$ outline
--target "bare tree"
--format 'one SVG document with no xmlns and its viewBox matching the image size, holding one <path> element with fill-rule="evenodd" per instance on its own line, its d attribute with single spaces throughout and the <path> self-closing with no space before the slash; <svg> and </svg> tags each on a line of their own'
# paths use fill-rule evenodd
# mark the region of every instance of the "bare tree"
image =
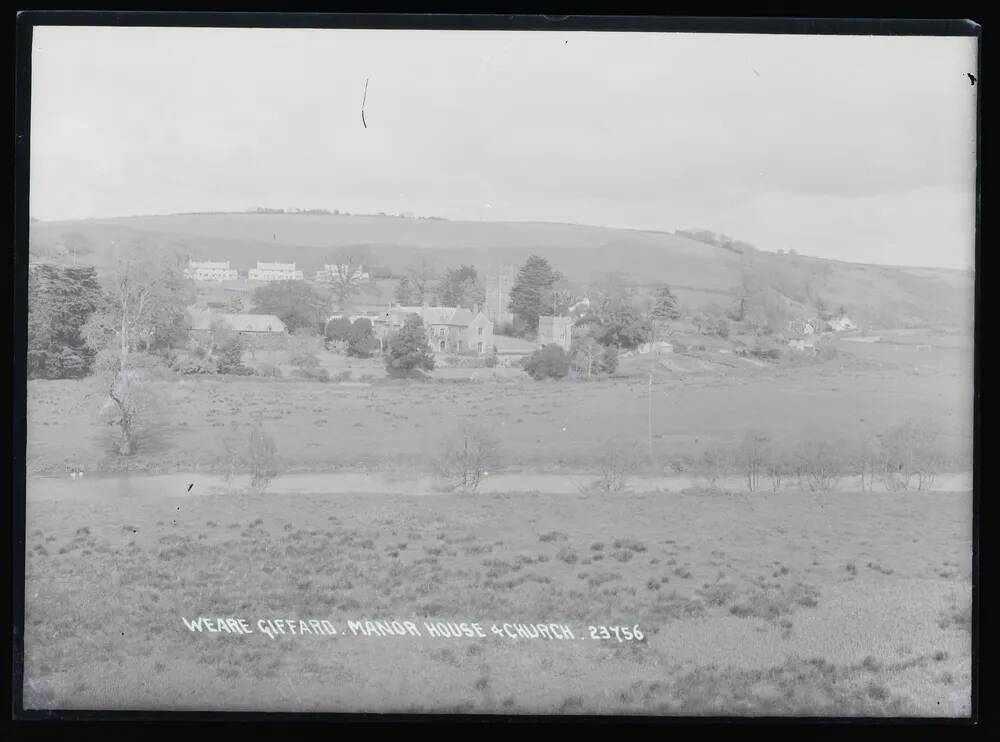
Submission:
<svg viewBox="0 0 1000 742">
<path fill-rule="evenodd" d="M 729 473 L 733 464 L 733 450 L 731 445 L 724 441 L 706 448 L 697 462 L 697 467 L 701 475 L 705 477 L 709 488 L 716 489 L 721 478 Z"/>
<path fill-rule="evenodd" d="M 744 436 L 736 450 L 736 455 L 747 482 L 748 490 L 752 492 L 757 491 L 760 487 L 760 479 L 765 469 L 765 465 L 769 458 L 772 439 L 771 435 L 761 430 L 749 430 Z"/>
<path fill-rule="evenodd" d="M 250 430 L 248 451 L 251 479 L 250 483 L 252 491 L 259 493 L 263 493 L 277 474 L 277 463 L 276 446 L 272 437 L 263 427 L 261 423 L 257 421 Z"/>
<path fill-rule="evenodd" d="M 430 260 L 425 259 L 417 263 L 412 265 L 407 269 L 406 276 L 415 296 L 418 305 L 429 298 L 431 293 L 430 285 L 436 281 L 439 277 L 438 271 Z"/>
<path fill-rule="evenodd" d="M 360 247 L 338 249 L 329 259 L 330 270 L 327 276 L 327 281 L 338 309 L 342 311 L 350 304 L 353 297 L 360 292 L 373 293 L 377 289 L 364 269 L 370 262 L 371 258 L 370 252 L 366 248 Z"/>
<path fill-rule="evenodd" d="M 147 352 L 158 334 L 162 336 L 174 332 L 184 316 L 187 283 L 183 278 L 183 265 L 178 255 L 170 253 L 150 253 L 137 246 L 116 251 L 114 263 L 104 277 L 107 298 L 84 325 L 83 334 L 88 344 L 98 352 L 95 369 L 104 386 L 110 404 L 103 409 L 120 429 L 118 452 L 125 457 L 135 453 L 138 433 L 144 426 L 144 416 L 155 405 L 148 372 L 152 364 Z"/>
<path fill-rule="evenodd" d="M 446 481 L 451 489 L 466 492 L 474 492 L 489 469 L 496 461 L 497 440 L 485 426 L 468 420 L 462 420 L 454 431 L 444 442 L 444 449 L 437 463 L 438 472 Z"/>
<path fill-rule="evenodd" d="M 814 491 L 827 492 L 835 488 L 844 471 L 846 442 L 839 436 L 827 431 L 809 430 L 800 437 L 796 450 L 796 457 L 810 489 Z"/>
<path fill-rule="evenodd" d="M 889 491 L 909 490 L 916 479 L 917 490 L 930 489 L 943 461 L 939 437 L 932 423 L 928 421 L 918 421 L 910 419 L 889 429 L 880 437 L 881 445 L 881 470 L 884 484 Z"/>
<path fill-rule="evenodd" d="M 622 492 L 626 489 L 630 477 L 634 475 L 637 468 L 638 462 L 634 447 L 627 447 L 616 441 L 607 441 L 597 459 L 599 475 L 593 486 L 597 490 L 602 493 L 611 494 Z"/>
<path fill-rule="evenodd" d="M 862 492 L 872 491 L 876 480 L 883 468 L 883 455 L 881 443 L 878 437 L 874 435 L 869 431 L 865 430 L 855 439 L 852 457 L 854 468 L 859 478 L 859 484 Z"/>
</svg>

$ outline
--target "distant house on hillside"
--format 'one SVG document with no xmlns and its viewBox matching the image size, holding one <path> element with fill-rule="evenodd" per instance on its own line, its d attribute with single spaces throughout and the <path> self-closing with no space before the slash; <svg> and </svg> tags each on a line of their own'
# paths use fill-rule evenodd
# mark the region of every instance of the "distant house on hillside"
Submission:
<svg viewBox="0 0 1000 742">
<path fill-rule="evenodd" d="M 658 341 L 653 343 L 644 343 L 638 346 L 637 350 L 639 354 L 645 354 L 660 355 L 674 352 L 673 344 L 663 341 Z"/>
<path fill-rule="evenodd" d="M 295 262 L 289 263 L 265 262 L 257 261 L 257 267 L 248 271 L 248 279 L 255 281 L 270 281 L 303 280 L 303 273 L 301 270 L 297 270 Z"/>
<path fill-rule="evenodd" d="M 857 329 L 857 325 L 847 315 L 842 315 L 842 316 L 832 319 L 827 322 L 828 329 L 834 332 L 840 332 L 849 331 Z"/>
<path fill-rule="evenodd" d="M 239 314 L 193 311 L 189 313 L 191 320 L 190 334 L 197 339 L 208 338 L 214 323 L 220 321 L 241 335 L 252 348 L 283 347 L 287 341 L 287 328 L 281 319 L 274 315 L 256 314 Z"/>
<path fill-rule="evenodd" d="M 185 277 L 198 281 L 213 281 L 220 282 L 228 280 L 237 280 L 238 274 L 236 270 L 231 268 L 229 261 L 189 261 L 185 271 Z"/>
<path fill-rule="evenodd" d="M 788 343 L 789 347 L 797 351 L 811 355 L 815 355 L 816 351 L 815 343 L 801 339 L 791 339 Z"/>
<path fill-rule="evenodd" d="M 815 334 L 815 327 L 807 321 L 801 320 L 793 320 L 787 323 L 788 332 L 791 334 L 805 336 Z"/>
<path fill-rule="evenodd" d="M 593 313 L 591 302 L 588 297 L 585 297 L 579 301 L 578 301 L 568 308 L 567 313 L 574 322 L 591 316 Z"/>
<path fill-rule="evenodd" d="M 540 316 L 538 328 L 538 344 L 543 347 L 550 344 L 557 344 L 568 352 L 571 347 L 573 319 L 567 316 Z"/>
</svg>

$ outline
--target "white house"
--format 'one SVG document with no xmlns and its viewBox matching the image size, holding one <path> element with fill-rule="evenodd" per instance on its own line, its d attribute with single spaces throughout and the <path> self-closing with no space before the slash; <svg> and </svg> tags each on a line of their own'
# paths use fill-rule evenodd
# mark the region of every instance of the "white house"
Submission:
<svg viewBox="0 0 1000 742">
<path fill-rule="evenodd" d="M 248 274 L 249 280 L 260 281 L 270 281 L 303 280 L 303 272 L 300 270 L 296 270 L 296 263 L 259 262 L 258 260 L 256 269 L 249 269 Z"/>
<path fill-rule="evenodd" d="M 199 281 L 214 281 L 219 282 L 229 280 L 237 280 L 238 274 L 235 269 L 231 269 L 229 261 L 189 261 L 185 271 L 185 277 Z"/>
<path fill-rule="evenodd" d="M 829 329 L 835 332 L 840 332 L 849 331 L 857 329 L 857 325 L 848 316 L 845 315 L 832 319 L 827 322 Z"/>
</svg>

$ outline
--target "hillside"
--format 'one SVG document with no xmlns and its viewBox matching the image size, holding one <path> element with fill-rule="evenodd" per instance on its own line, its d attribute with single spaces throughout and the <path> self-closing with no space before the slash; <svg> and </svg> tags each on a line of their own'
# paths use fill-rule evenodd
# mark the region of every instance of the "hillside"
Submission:
<svg viewBox="0 0 1000 742">
<path fill-rule="evenodd" d="M 532 253 L 545 257 L 573 282 L 586 282 L 608 271 L 626 272 L 639 284 L 668 282 L 686 306 L 697 307 L 713 301 L 725 304 L 741 282 L 741 257 L 736 253 L 675 234 L 568 224 L 527 222 L 471 222 L 371 216 L 248 214 L 192 214 L 31 223 L 30 252 L 33 259 L 72 260 L 99 266 L 105 264 L 112 244 L 138 243 L 152 249 L 174 247 L 196 259 L 228 260 L 243 272 L 260 260 L 295 261 L 308 277 L 336 248 L 360 245 L 370 248 L 378 263 L 397 272 L 425 259 L 442 268 L 468 262 L 482 269 L 507 263 L 520 264 Z M 902 268 L 837 262 L 813 258 L 758 252 L 753 256 L 761 273 L 771 277 L 775 288 L 798 307 L 819 295 L 830 306 L 840 306 L 880 324 L 918 325 L 923 324 L 972 326 L 972 275 L 956 271 Z"/>
</svg>

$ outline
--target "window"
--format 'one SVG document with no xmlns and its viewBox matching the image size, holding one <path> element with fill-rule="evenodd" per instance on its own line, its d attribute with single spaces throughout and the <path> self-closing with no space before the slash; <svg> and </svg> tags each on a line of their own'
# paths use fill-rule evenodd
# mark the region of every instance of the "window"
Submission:
<svg viewBox="0 0 1000 742">
<path fill-rule="evenodd" d="M 483 327 L 479 327 L 478 330 L 478 336 L 482 337 L 484 332 L 484 328 Z"/>
<path fill-rule="evenodd" d="M 443 340 L 441 340 L 439 346 L 441 351 L 444 351 L 445 349 L 445 341 Z"/>
<path fill-rule="evenodd" d="M 483 353 L 483 342 L 478 342 L 477 349 L 478 353 Z"/>
</svg>

